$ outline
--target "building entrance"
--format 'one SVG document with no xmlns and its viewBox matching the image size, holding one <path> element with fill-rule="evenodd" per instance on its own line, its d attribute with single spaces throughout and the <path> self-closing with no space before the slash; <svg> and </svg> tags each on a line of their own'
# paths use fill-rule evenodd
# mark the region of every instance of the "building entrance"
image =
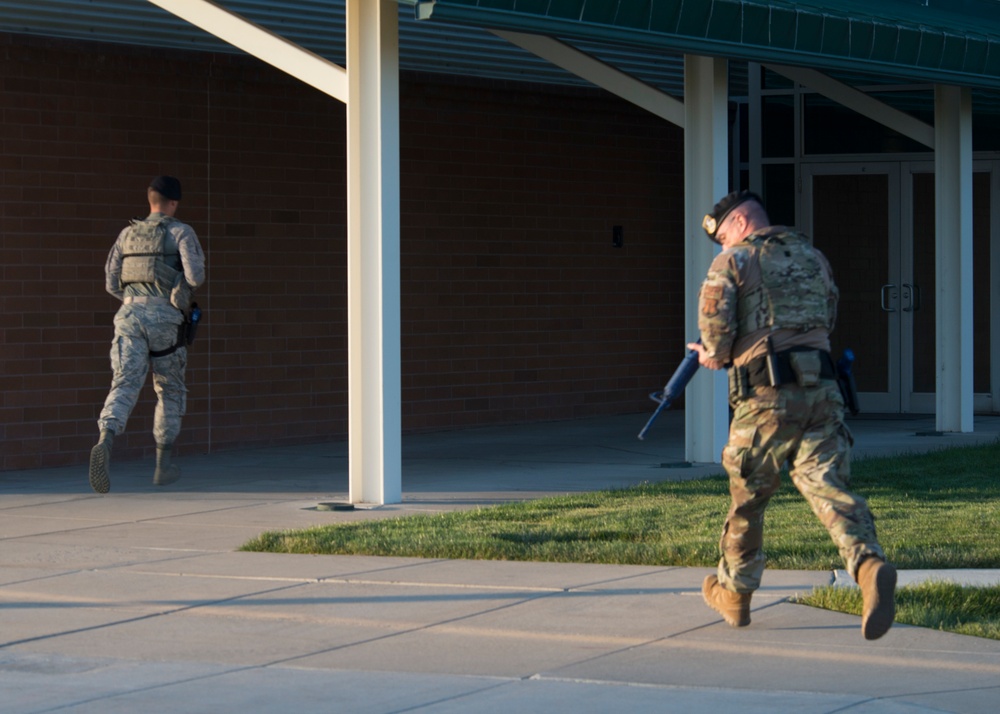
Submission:
<svg viewBox="0 0 1000 714">
<path fill-rule="evenodd" d="M 936 369 L 935 342 L 935 230 L 933 162 L 876 162 L 872 163 L 801 164 L 803 228 L 831 262 L 841 294 L 837 326 L 832 336 L 835 359 L 848 347 L 856 354 L 855 371 L 862 409 L 869 413 L 934 413 Z M 990 272 L 997 250 L 997 230 L 993 225 L 997 212 L 997 162 L 976 162 L 973 183 L 973 231 L 974 277 L 973 295 L 975 411 L 995 412 L 996 390 L 992 376 L 996 371 L 991 338 L 997 296 L 991 290 Z"/>
</svg>

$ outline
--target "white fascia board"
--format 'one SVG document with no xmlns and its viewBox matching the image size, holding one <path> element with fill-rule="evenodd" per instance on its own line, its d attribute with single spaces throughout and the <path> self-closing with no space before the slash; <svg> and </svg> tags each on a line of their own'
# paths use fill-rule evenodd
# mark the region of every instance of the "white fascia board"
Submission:
<svg viewBox="0 0 1000 714">
<path fill-rule="evenodd" d="M 283 71 L 305 83 L 344 103 L 348 101 L 348 81 L 345 69 L 228 10 L 208 0 L 147 0 L 152 4 L 161 8 L 214 36 Z"/>
<path fill-rule="evenodd" d="M 815 91 L 824 96 L 904 135 L 932 149 L 935 147 L 935 134 L 934 127 L 902 111 L 896 109 L 854 88 L 837 81 L 818 71 L 804 68 L 767 64 L 767 68 Z"/>
<path fill-rule="evenodd" d="M 497 30 L 490 30 L 493 34 L 582 78 L 682 128 L 685 120 L 683 102 L 603 62 L 556 39 L 547 36 Z"/>
</svg>

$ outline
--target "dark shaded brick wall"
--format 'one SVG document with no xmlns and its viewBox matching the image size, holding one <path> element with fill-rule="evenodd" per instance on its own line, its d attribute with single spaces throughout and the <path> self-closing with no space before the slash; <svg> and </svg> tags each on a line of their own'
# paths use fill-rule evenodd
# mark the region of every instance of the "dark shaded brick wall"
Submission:
<svg viewBox="0 0 1000 714">
<path fill-rule="evenodd" d="M 403 240 L 404 424 L 428 428 L 559 419 L 646 409 L 642 394 L 663 380 L 665 336 L 672 336 L 682 357 L 682 223 L 683 215 L 682 132 L 604 93 L 549 90 L 544 94 L 511 87 L 408 83 L 403 91 Z M 623 227 L 624 247 L 612 247 L 612 232 L 615 225 Z"/>
<path fill-rule="evenodd" d="M 151 175 L 168 172 L 182 178 L 185 194 L 178 217 L 194 225 L 208 256 L 208 283 L 197 298 L 206 315 L 188 362 L 189 401 L 178 453 L 344 438 L 347 429 L 345 112 L 343 105 L 250 58 L 173 52 L 167 68 L 159 51 L 0 34 L 0 272 L 0 468 L 8 470 L 84 463 L 96 436 L 96 419 L 110 382 L 108 355 L 116 301 L 103 290 L 103 266 L 110 244 L 130 216 L 145 214 L 144 189 Z M 682 131 L 603 92 L 404 74 L 401 93 L 403 427 L 411 431 L 649 411 L 644 394 L 664 381 L 682 353 Z M 150 456 L 153 391 L 148 384 L 116 449 L 116 458 Z M 611 246 L 614 225 L 624 228 L 624 247 Z"/>
</svg>

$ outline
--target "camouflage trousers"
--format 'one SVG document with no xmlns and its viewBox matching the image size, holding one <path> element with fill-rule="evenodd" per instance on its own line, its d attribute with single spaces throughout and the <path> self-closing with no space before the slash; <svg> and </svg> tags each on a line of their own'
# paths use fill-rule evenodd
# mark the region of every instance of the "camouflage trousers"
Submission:
<svg viewBox="0 0 1000 714">
<path fill-rule="evenodd" d="M 121 434 L 136 403 L 151 367 L 153 375 L 153 385 L 157 400 L 154 416 L 153 433 L 156 444 L 173 444 L 180 431 L 181 419 L 186 410 L 186 396 L 185 375 L 187 352 L 186 347 L 181 347 L 171 354 L 161 357 L 151 357 L 150 351 L 162 351 L 175 344 L 178 337 L 178 327 L 183 321 L 182 313 L 170 307 L 136 305 L 124 305 L 115 316 L 115 335 L 111 350 L 112 384 L 98 421 L 99 429 Z"/>
<path fill-rule="evenodd" d="M 836 545 L 849 573 L 855 577 L 861 561 L 870 555 L 885 557 L 877 541 L 873 517 L 864 499 L 848 490 L 850 479 L 850 448 L 854 440 L 843 420 L 843 400 L 836 382 L 824 381 L 817 387 L 803 387 L 793 384 L 777 387 L 755 387 L 750 396 L 736 403 L 728 441 L 721 457 L 730 481 L 731 504 L 720 542 L 722 556 L 718 568 L 718 578 L 723 587 L 734 592 L 752 592 L 759 587 L 766 560 L 763 545 L 764 514 L 770 500 L 779 487 L 781 467 L 787 463 L 793 483 L 806 499 Z"/>
</svg>

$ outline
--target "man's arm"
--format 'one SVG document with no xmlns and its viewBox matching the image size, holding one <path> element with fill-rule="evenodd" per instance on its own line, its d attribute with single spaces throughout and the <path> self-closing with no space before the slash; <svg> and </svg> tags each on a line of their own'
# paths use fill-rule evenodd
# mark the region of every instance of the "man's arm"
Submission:
<svg viewBox="0 0 1000 714">
<path fill-rule="evenodd" d="M 732 362 L 732 350 L 737 334 L 737 277 L 734 262 L 728 250 L 714 259 L 699 294 L 698 323 L 702 344 L 692 343 L 687 347 L 698 352 L 700 364 L 706 368 L 717 370 Z"/>
<path fill-rule="evenodd" d="M 181 258 L 185 279 L 192 290 L 197 288 L 205 282 L 206 275 L 205 268 L 205 257 L 199 241 L 193 229 L 189 226 L 182 224 L 181 229 L 176 236 L 179 254 Z"/>
<path fill-rule="evenodd" d="M 105 265 L 106 285 L 106 291 L 121 301 L 123 300 L 124 294 L 121 282 L 122 258 L 121 237 L 127 228 L 121 233 L 109 252 Z"/>
</svg>

